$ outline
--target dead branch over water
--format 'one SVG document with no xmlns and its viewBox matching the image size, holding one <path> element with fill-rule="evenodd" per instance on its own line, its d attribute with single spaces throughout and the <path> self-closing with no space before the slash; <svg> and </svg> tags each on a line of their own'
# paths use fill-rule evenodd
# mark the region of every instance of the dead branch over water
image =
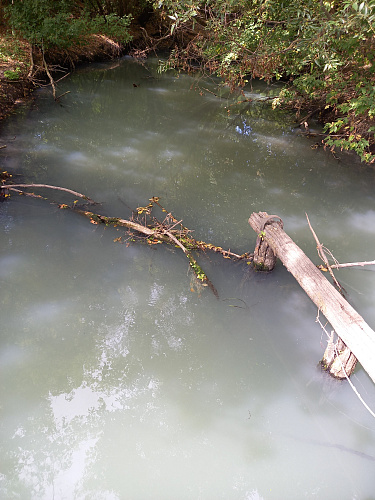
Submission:
<svg viewBox="0 0 375 500">
<path fill-rule="evenodd" d="M 93 204 L 97 203 L 85 195 L 75 191 L 66 188 L 44 184 L 37 184 L 31 183 L 33 184 L 4 184 L 0 186 L 0 188 L 5 190 L 16 191 L 22 194 L 31 194 L 29 193 L 24 193 L 14 188 L 45 188 L 54 190 L 63 191 L 78 197 L 87 201 Z M 35 195 L 38 196 L 40 195 Z"/>
<path fill-rule="evenodd" d="M 204 252 L 208 251 L 220 254 L 224 258 L 228 259 L 243 260 L 249 264 L 252 260 L 252 255 L 248 253 L 240 255 L 233 252 L 229 249 L 225 251 L 222 247 L 192 238 L 191 231 L 182 224 L 182 220 L 178 220 L 160 204 L 158 197 L 152 197 L 146 207 L 137 207 L 130 220 L 119 217 L 109 217 L 86 209 L 87 207 L 79 207 L 76 199 L 71 206 L 65 203 L 57 204 L 59 208 L 71 210 L 89 219 L 92 224 L 126 228 L 126 234 L 114 240 L 128 244 L 132 241 L 143 241 L 150 245 L 165 243 L 182 250 L 184 254 L 188 259 L 190 267 L 203 286 L 208 286 L 218 299 L 218 293 L 214 286 L 193 255 L 193 252 Z M 46 199 L 40 195 L 24 191 L 18 188 L 26 189 L 31 188 L 50 189 L 65 192 L 81 199 L 92 205 L 98 203 L 82 193 L 66 188 L 44 184 L 4 184 L 0 185 L 0 192 L 6 193 L 2 197 L 9 197 L 9 191 L 23 195 Z M 159 221 L 152 213 L 154 206 L 158 206 L 162 213 L 166 214 L 163 221 Z"/>
</svg>

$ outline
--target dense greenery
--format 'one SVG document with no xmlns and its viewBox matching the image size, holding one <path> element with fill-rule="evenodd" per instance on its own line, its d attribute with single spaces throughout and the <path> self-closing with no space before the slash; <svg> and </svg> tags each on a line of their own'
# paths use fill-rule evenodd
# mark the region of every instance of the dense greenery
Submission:
<svg viewBox="0 0 375 500">
<path fill-rule="evenodd" d="M 354 150 L 367 162 L 375 162 L 374 147 L 375 83 L 374 79 L 375 43 L 375 1 L 329 0 L 209 0 L 203 4 L 194 0 L 184 3 L 173 0 L 159 0 L 155 6 L 163 11 L 170 21 L 170 32 L 182 31 L 190 35 L 190 41 L 183 51 L 176 47 L 168 64 L 188 69 L 198 64 L 201 69 L 219 74 L 232 87 L 244 85 L 250 78 L 283 79 L 291 83 L 274 102 L 274 106 L 289 105 L 308 116 L 320 114 L 326 121 L 325 129 L 329 134 L 325 143 L 330 147 Z"/>
<path fill-rule="evenodd" d="M 129 30 L 131 15 L 124 13 L 121 17 L 116 11 L 124 12 L 122 5 L 128 3 L 124 1 L 112 1 L 98 2 L 91 0 L 85 0 L 78 2 L 71 0 L 13 0 L 6 2 L 2 2 L 4 6 L 3 10 L 13 31 L 17 33 L 32 44 L 42 46 L 46 49 L 51 47 L 64 48 L 80 42 L 84 36 L 95 33 L 104 34 L 121 42 L 126 42 L 130 39 Z"/>
</svg>

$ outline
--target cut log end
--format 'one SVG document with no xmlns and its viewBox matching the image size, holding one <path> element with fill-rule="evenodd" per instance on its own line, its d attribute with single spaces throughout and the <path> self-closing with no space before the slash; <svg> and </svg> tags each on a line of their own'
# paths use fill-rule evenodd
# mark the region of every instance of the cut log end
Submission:
<svg viewBox="0 0 375 500">
<path fill-rule="evenodd" d="M 256 246 L 254 251 L 253 264 L 254 269 L 258 271 L 269 272 L 273 270 L 276 264 L 276 258 L 275 254 L 271 248 L 268 244 L 264 239 L 262 235 L 259 235 L 256 242 Z"/>
<path fill-rule="evenodd" d="M 335 343 L 334 340 L 334 332 L 332 332 L 325 352 L 320 364 L 323 370 L 328 372 L 332 376 L 338 379 L 344 379 L 351 376 L 355 369 L 357 363 L 357 359 L 351 351 L 342 340 L 338 337 Z"/>
<path fill-rule="evenodd" d="M 277 256 L 265 238 L 264 228 L 269 225 L 270 226 L 283 227 L 282 219 L 276 215 L 269 215 L 265 212 L 261 212 L 257 214 L 260 218 L 259 223 L 259 231 L 254 252 L 253 263 L 254 269 L 258 271 L 269 272 L 273 270 L 276 264 Z M 275 219 L 279 219 L 276 222 Z"/>
</svg>

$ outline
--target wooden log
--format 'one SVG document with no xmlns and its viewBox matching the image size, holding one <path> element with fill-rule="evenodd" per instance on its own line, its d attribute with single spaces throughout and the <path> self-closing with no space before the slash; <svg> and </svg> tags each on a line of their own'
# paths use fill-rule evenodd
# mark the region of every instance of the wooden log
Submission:
<svg viewBox="0 0 375 500">
<path fill-rule="evenodd" d="M 335 333 L 333 330 L 329 337 L 328 343 L 321 362 L 321 365 L 324 370 L 329 372 L 335 378 L 343 379 L 352 374 L 356 366 L 358 360 L 350 350 L 344 343 L 339 336 L 335 342 Z"/>
<path fill-rule="evenodd" d="M 280 219 L 278 222 L 283 228 L 282 220 L 277 216 L 271 215 L 265 218 L 262 223 L 256 242 L 253 259 L 253 266 L 257 271 L 268 272 L 272 271 L 275 267 L 277 258 L 271 247 L 265 238 L 264 228 L 267 224 L 271 224 L 274 220 L 276 218 Z"/>
<path fill-rule="evenodd" d="M 334 287 L 303 252 L 284 231 L 278 222 L 263 223 L 270 217 L 266 212 L 253 213 L 249 219 L 249 224 L 258 235 L 262 230 L 264 238 L 277 256 L 326 318 L 342 341 L 354 355 L 371 378 L 375 383 L 375 333 L 364 320 Z"/>
</svg>

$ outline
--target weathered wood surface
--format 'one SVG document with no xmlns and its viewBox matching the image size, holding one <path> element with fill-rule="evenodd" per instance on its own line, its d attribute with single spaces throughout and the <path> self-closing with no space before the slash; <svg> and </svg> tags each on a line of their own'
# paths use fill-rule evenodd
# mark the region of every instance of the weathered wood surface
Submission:
<svg viewBox="0 0 375 500">
<path fill-rule="evenodd" d="M 277 258 L 272 248 L 264 237 L 264 233 L 263 230 L 266 224 L 273 222 L 277 219 L 282 229 L 283 227 L 283 223 L 279 216 L 273 215 L 269 215 L 264 219 L 262 221 L 262 225 L 260 229 L 256 242 L 253 259 L 253 266 L 256 270 L 268 272 L 273 270 L 276 264 Z"/>
<path fill-rule="evenodd" d="M 338 336 L 335 340 L 336 333 L 332 331 L 329 335 L 328 343 L 321 362 L 323 368 L 333 376 L 336 378 L 343 379 L 352 374 L 356 366 L 358 360 L 350 350 Z"/>
<path fill-rule="evenodd" d="M 266 212 L 253 213 L 249 219 L 249 224 L 258 235 L 263 230 L 263 237 L 271 247 L 276 255 L 293 276 L 329 322 L 337 334 L 357 358 L 359 362 L 375 383 L 375 333 L 364 320 L 333 286 L 303 252 L 284 231 L 278 223 L 270 221 L 264 226 L 264 220 L 270 217 Z"/>
</svg>

